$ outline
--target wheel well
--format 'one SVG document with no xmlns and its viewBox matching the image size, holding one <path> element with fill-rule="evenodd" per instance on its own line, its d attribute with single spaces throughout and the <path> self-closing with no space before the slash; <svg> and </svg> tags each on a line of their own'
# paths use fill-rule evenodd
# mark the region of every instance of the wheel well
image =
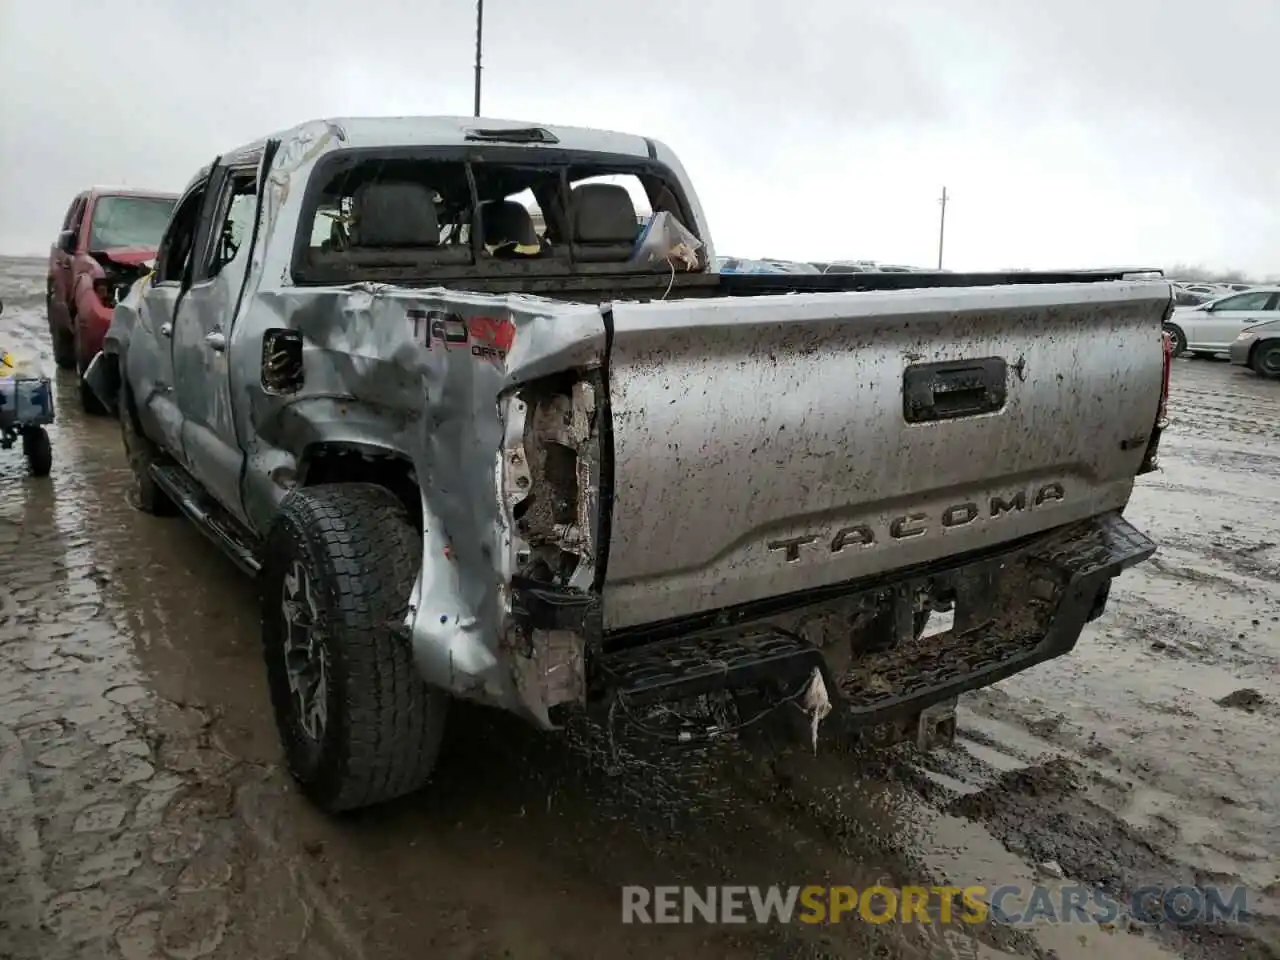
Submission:
<svg viewBox="0 0 1280 960">
<path fill-rule="evenodd" d="M 120 369 L 119 378 L 120 385 L 118 397 L 118 402 L 129 418 L 134 429 L 139 436 L 145 437 L 133 392 L 124 373 L 123 357 L 118 355 L 117 363 Z"/>
<path fill-rule="evenodd" d="M 1270 348 L 1280 344 L 1280 338 L 1271 338 L 1257 340 L 1251 347 L 1247 359 L 1247 363 L 1251 368 L 1258 355 L 1260 350 Z"/>
<path fill-rule="evenodd" d="M 422 530 L 422 507 L 420 490 L 412 463 L 398 454 L 387 452 L 374 452 L 356 445 L 338 444 L 322 444 L 309 449 L 303 455 L 300 473 L 302 487 L 330 483 L 369 483 L 384 487 L 396 496 L 404 505 L 411 521 L 417 530 Z"/>
</svg>

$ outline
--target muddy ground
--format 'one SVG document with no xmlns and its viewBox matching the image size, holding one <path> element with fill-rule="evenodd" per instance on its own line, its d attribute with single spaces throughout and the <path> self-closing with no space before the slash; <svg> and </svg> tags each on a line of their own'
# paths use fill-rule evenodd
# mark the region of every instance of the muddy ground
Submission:
<svg viewBox="0 0 1280 960">
<path fill-rule="evenodd" d="M 907 748 L 879 758 L 828 748 L 820 755 L 729 746 L 674 755 L 588 727 L 554 739 L 484 711 L 459 709 L 434 785 L 423 794 L 341 822 L 323 818 L 301 801 L 283 771 L 266 695 L 251 586 L 186 522 L 151 518 L 132 509 L 117 426 L 79 413 L 71 379 L 61 373 L 53 476 L 31 481 L 17 451 L 0 452 L 0 958 L 328 958 L 775 957 L 1119 957 L 1260 958 L 1280 956 L 1280 594 L 1280 383 L 1264 383 L 1222 362 L 1178 361 L 1162 473 L 1141 479 L 1128 516 L 1162 544 L 1156 559 L 1117 581 L 1107 615 L 1089 629 L 1075 652 L 962 701 L 958 742 L 924 758 Z M 988 925 L 622 926 L 620 885 L 666 883 L 1006 884 L 1088 882 L 1122 894 L 1148 884 L 1244 884 L 1250 913 L 1245 923 L 1042 925 L 1030 930 Z M 43 263 L 0 260 L 3 345 L 51 363 L 43 316 Z"/>
</svg>

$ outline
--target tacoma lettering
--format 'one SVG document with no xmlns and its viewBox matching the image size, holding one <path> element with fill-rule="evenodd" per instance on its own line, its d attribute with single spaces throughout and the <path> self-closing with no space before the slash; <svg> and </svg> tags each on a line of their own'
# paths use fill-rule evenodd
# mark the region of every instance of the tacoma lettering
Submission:
<svg viewBox="0 0 1280 960">
<path fill-rule="evenodd" d="M 1006 515 L 1040 507 L 1065 500 L 1065 488 L 1061 483 L 1052 482 L 1036 488 L 990 497 L 988 519 L 997 519 Z M 829 553 L 837 554 L 850 547 L 871 547 L 881 540 L 873 527 L 866 524 L 856 524 L 838 529 L 829 540 Z M 929 514 L 912 513 L 893 518 L 888 524 L 886 533 L 890 539 L 903 540 L 927 535 L 931 529 Z M 983 511 L 977 502 L 967 501 L 949 506 L 940 511 L 937 520 L 941 529 L 953 529 L 971 524 L 983 518 Z M 766 548 L 770 551 L 782 551 L 787 562 L 799 562 L 802 548 L 818 544 L 821 534 L 813 534 L 769 541 Z"/>
</svg>

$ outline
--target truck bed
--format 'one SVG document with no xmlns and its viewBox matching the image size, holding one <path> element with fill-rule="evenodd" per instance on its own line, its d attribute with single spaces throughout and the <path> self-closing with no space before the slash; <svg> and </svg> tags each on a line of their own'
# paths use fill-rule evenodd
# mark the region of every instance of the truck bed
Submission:
<svg viewBox="0 0 1280 960">
<path fill-rule="evenodd" d="M 429 280 L 388 271 L 377 280 L 407 287 L 438 287 L 476 293 L 519 293 L 571 301 L 687 299 L 728 296 L 745 297 L 795 293 L 835 293 L 839 292 L 1107 282 L 1142 275 L 1159 275 L 1158 269 L 1121 267 L 1089 270 L 832 274 L 828 275 L 679 273 L 674 276 L 644 272 L 620 272 L 615 265 L 578 264 L 572 275 L 546 273 L 537 262 L 526 264 L 505 263 L 490 276 L 477 278 L 474 274 L 452 278 L 435 270 Z"/>
</svg>

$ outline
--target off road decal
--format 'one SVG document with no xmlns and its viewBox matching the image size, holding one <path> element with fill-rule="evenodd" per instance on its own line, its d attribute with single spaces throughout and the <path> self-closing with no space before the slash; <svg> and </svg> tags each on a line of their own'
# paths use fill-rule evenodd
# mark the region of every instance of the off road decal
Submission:
<svg viewBox="0 0 1280 960">
<path fill-rule="evenodd" d="M 468 349 L 472 356 L 502 366 L 514 338 L 515 326 L 511 320 L 488 317 L 473 317 L 467 320 L 457 314 L 433 310 L 411 309 L 406 312 L 407 319 L 413 324 L 413 338 L 428 349 L 442 348 L 446 350 Z"/>
</svg>

